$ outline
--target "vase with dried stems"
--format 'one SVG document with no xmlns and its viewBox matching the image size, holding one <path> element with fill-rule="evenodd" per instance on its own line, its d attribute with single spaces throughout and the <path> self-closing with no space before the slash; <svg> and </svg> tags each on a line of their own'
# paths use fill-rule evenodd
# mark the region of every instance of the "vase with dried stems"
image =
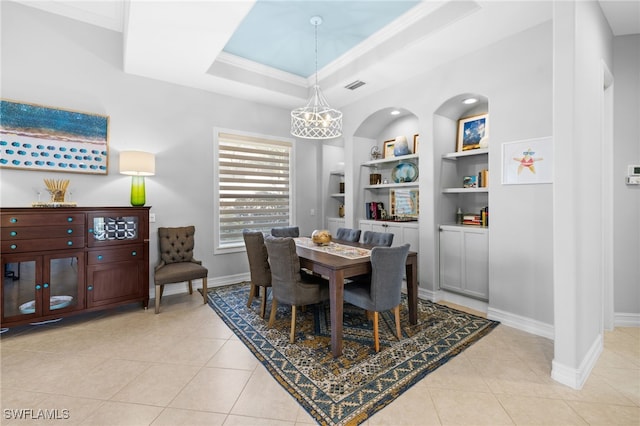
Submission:
<svg viewBox="0 0 640 426">
<path fill-rule="evenodd" d="M 47 189 L 51 196 L 51 202 L 64 203 L 66 191 L 68 187 L 69 183 L 69 179 L 44 179 L 45 184 Z"/>
</svg>

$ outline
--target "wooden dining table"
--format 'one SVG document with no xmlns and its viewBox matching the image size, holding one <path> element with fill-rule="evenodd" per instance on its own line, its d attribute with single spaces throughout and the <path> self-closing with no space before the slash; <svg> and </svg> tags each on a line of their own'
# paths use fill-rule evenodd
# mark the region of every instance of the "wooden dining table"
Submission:
<svg viewBox="0 0 640 426">
<path fill-rule="evenodd" d="M 297 255 L 300 259 L 301 267 L 329 278 L 330 301 L 331 345 L 333 357 L 339 357 L 342 353 L 343 321 L 343 306 L 344 282 L 345 278 L 371 273 L 372 269 L 369 256 L 354 258 L 349 258 L 323 251 L 319 251 L 305 244 L 298 240 L 296 246 Z M 417 258 L 417 253 L 410 251 L 407 257 L 406 266 L 407 291 L 409 318 L 411 324 L 417 324 L 418 285 L 417 274 L 418 263 Z M 355 247 L 371 249 L 373 247 L 365 244 L 334 240 L 335 243 Z"/>
</svg>

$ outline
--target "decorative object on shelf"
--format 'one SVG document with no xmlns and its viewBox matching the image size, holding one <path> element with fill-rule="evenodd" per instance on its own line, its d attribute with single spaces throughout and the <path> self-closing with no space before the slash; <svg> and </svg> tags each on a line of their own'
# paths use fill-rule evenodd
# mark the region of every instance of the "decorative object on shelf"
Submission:
<svg viewBox="0 0 640 426">
<path fill-rule="evenodd" d="M 419 212 L 419 189 L 391 189 L 390 194 L 391 216 L 399 219 L 418 218 Z"/>
<path fill-rule="evenodd" d="M 463 179 L 463 188 L 476 188 L 478 187 L 477 182 L 477 176 L 464 176 Z"/>
<path fill-rule="evenodd" d="M 462 224 L 463 220 L 463 213 L 460 207 L 457 209 L 456 218 L 456 224 Z"/>
<path fill-rule="evenodd" d="M 108 157 L 108 131 L 109 117 L 105 116 L 7 100 L 0 100 L 0 115 L 2 119 L 0 126 L 3 137 L 0 143 L 0 167 L 14 168 L 28 170 L 74 172 L 106 175 L 108 171 L 107 163 Z"/>
<path fill-rule="evenodd" d="M 393 140 L 388 140 L 383 142 L 383 158 L 394 158 L 394 151 L 395 139 L 391 139 Z"/>
<path fill-rule="evenodd" d="M 345 216 L 345 214 L 344 205 L 341 204 L 338 209 L 338 214 L 341 218 Z"/>
<path fill-rule="evenodd" d="M 394 157 L 397 157 L 406 155 L 410 154 L 409 148 L 406 136 L 397 136 L 395 139 L 393 153 L 394 151 Z"/>
<path fill-rule="evenodd" d="M 413 137 L 413 152 L 414 154 L 418 154 L 419 152 L 419 134 L 414 134 Z"/>
<path fill-rule="evenodd" d="M 483 149 L 488 148 L 489 140 L 488 136 L 485 136 L 481 138 L 479 142 L 479 148 Z"/>
<path fill-rule="evenodd" d="M 327 230 L 314 230 L 311 236 L 311 238 L 314 244 L 319 245 L 327 245 L 331 242 L 332 238 L 331 233 Z"/>
<path fill-rule="evenodd" d="M 553 141 L 552 137 L 543 137 L 534 139 L 505 143 L 502 146 L 503 163 L 502 184 L 529 184 L 552 183 L 553 169 Z"/>
<path fill-rule="evenodd" d="M 402 162 L 395 166 L 391 174 L 392 179 L 395 183 L 414 182 L 418 177 L 418 168 L 413 163 L 409 162 Z"/>
<path fill-rule="evenodd" d="M 457 152 L 480 148 L 480 141 L 484 138 L 488 137 L 488 113 L 462 118 L 458 121 Z"/>
<path fill-rule="evenodd" d="M 303 107 L 294 109 L 291 113 L 291 134 L 297 137 L 309 139 L 328 139 L 340 137 L 342 134 L 342 113 L 339 111 L 330 107 L 326 99 L 322 93 L 318 84 L 318 46 L 318 38 L 317 36 L 318 26 L 322 24 L 322 18 L 319 16 L 314 16 L 310 19 L 310 23 L 314 26 L 315 34 L 315 83 L 312 89 L 312 94 L 307 104 Z"/>
<path fill-rule="evenodd" d="M 370 177 L 370 185 L 377 185 L 381 183 L 382 177 L 381 179 L 381 174 L 377 173 L 373 173 L 369 175 Z"/>
<path fill-rule="evenodd" d="M 122 151 L 120 154 L 120 173 L 126 175 L 132 176 L 131 193 L 131 197 L 130 201 L 132 206 L 144 206 L 146 200 L 144 176 L 153 176 L 155 173 L 155 154 L 139 151 Z"/>
<path fill-rule="evenodd" d="M 383 157 L 379 147 L 377 146 L 372 146 L 370 153 L 371 160 L 377 160 Z"/>
<path fill-rule="evenodd" d="M 61 179 L 57 180 L 53 179 L 44 179 L 45 184 L 49 193 L 50 193 L 51 197 L 50 201 L 53 203 L 64 203 L 66 191 L 68 187 L 69 183 L 69 179 Z"/>
</svg>

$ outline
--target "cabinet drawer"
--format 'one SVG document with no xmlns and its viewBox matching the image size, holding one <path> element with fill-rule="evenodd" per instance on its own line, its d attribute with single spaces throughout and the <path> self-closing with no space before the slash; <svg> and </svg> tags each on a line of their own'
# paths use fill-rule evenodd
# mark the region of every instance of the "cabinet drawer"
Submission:
<svg viewBox="0 0 640 426">
<path fill-rule="evenodd" d="M 142 244 L 138 245 L 131 245 L 123 248 L 99 250 L 94 250 L 88 253 L 88 264 L 91 265 L 105 263 L 122 261 L 136 259 L 144 260 L 144 254 L 143 252 L 144 248 Z"/>
<path fill-rule="evenodd" d="M 29 213 L 20 213 L 14 214 L 6 213 L 2 213 L 0 222 L 2 227 L 44 226 L 45 225 L 65 225 L 74 224 L 83 225 L 85 222 L 85 215 L 82 213 L 37 213 L 33 214 Z"/>
<path fill-rule="evenodd" d="M 81 225 L 55 226 L 13 227 L 2 228 L 1 233 L 1 237 L 3 241 L 23 240 L 30 239 L 53 238 L 84 237 L 84 226 L 80 224 Z"/>
<path fill-rule="evenodd" d="M 80 237 L 60 238 L 51 238 L 31 239 L 8 241 L 3 239 L 1 245 L 2 249 L 2 253 L 11 253 L 32 252 L 54 250 L 60 250 L 76 248 L 84 248 L 85 243 L 84 236 L 78 236 Z"/>
</svg>

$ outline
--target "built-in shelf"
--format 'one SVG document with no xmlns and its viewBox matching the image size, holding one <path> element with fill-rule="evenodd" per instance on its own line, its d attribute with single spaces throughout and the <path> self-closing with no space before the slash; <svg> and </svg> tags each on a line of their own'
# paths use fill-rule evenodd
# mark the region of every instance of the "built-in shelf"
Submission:
<svg viewBox="0 0 640 426">
<path fill-rule="evenodd" d="M 418 159 L 420 155 L 416 154 L 408 154 L 410 155 L 401 156 L 397 157 L 387 158 L 376 160 L 372 160 L 362 163 L 361 166 L 368 167 L 376 167 L 380 165 L 387 164 L 395 162 L 399 162 L 412 159 Z"/>
<path fill-rule="evenodd" d="M 343 193 L 333 193 L 329 195 L 331 196 L 329 197 L 338 198 L 344 198 L 345 194 Z"/>
<path fill-rule="evenodd" d="M 488 154 L 488 151 L 489 152 L 487 148 L 483 149 L 478 149 L 470 150 L 459 152 L 455 152 L 443 154 L 442 157 L 444 159 L 455 160 L 462 157 L 466 157 L 470 156 Z"/>
<path fill-rule="evenodd" d="M 343 170 L 335 170 L 337 171 L 331 171 L 330 174 L 331 175 L 345 176 L 343 175 L 345 174 Z"/>
<path fill-rule="evenodd" d="M 486 187 L 481 187 L 479 188 L 444 188 L 442 189 L 442 193 L 488 193 L 490 188 Z"/>
<path fill-rule="evenodd" d="M 367 189 L 387 189 L 391 188 L 412 187 L 418 187 L 419 183 L 416 181 L 412 182 L 396 183 L 381 184 L 371 185 L 366 185 L 362 188 Z"/>
</svg>

